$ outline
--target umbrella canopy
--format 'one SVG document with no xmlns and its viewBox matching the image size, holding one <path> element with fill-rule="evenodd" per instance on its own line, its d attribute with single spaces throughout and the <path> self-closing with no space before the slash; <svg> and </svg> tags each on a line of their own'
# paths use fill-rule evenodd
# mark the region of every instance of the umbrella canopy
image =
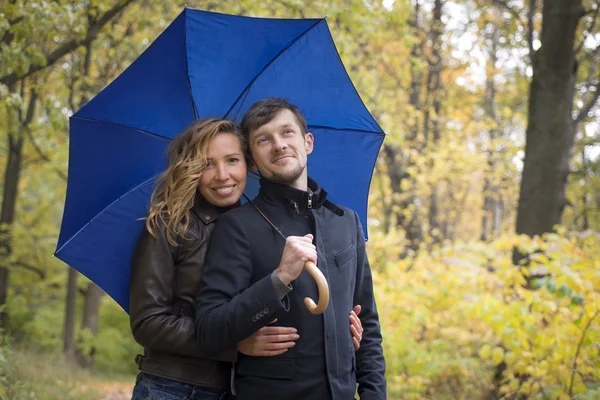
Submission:
<svg viewBox="0 0 600 400">
<path fill-rule="evenodd" d="M 70 144 L 67 195 L 56 256 L 95 282 L 128 311 L 130 263 L 135 245 L 143 226 L 155 180 L 166 164 L 166 147 L 171 139 L 197 118 L 213 117 L 230 119 L 239 122 L 244 113 L 254 102 L 269 97 L 281 97 L 297 105 L 305 115 L 311 132 L 315 135 L 315 150 L 309 158 L 308 173 L 329 191 L 331 200 L 356 210 L 366 231 L 367 201 L 370 182 L 376 158 L 385 134 L 361 101 L 339 57 L 325 19 L 277 19 L 234 16 L 186 8 L 140 57 L 112 83 L 70 118 Z M 257 181 L 249 179 L 246 193 L 253 197 L 257 192 Z"/>
</svg>

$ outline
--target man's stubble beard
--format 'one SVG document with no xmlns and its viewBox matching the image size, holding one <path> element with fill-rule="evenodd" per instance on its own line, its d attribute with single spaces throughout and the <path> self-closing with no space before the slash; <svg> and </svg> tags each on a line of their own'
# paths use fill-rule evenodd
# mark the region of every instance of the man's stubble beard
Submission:
<svg viewBox="0 0 600 400">
<path fill-rule="evenodd" d="M 288 185 L 292 185 L 299 179 L 306 168 L 306 164 L 302 165 L 299 165 L 292 171 L 288 173 L 281 173 L 273 172 L 271 178 L 272 181 Z"/>
</svg>

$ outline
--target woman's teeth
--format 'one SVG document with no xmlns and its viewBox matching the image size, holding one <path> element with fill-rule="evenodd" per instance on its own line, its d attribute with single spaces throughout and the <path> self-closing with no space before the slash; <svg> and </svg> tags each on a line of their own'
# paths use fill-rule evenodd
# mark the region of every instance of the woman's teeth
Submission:
<svg viewBox="0 0 600 400">
<path fill-rule="evenodd" d="M 234 187 L 235 186 L 231 186 L 227 187 L 214 189 L 217 193 L 222 195 L 229 194 L 233 191 Z"/>
</svg>

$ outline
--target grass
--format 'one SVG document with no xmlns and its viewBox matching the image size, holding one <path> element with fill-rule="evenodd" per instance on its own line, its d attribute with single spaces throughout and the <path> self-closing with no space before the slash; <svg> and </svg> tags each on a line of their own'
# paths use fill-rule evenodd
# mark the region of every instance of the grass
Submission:
<svg viewBox="0 0 600 400">
<path fill-rule="evenodd" d="M 133 386 L 135 377 L 82 369 L 74 363 L 66 359 L 60 354 L 47 353 L 30 349 L 2 346 L 0 350 L 0 400 L 23 400 L 27 399 L 60 400 L 97 400 L 107 398 L 113 399 L 128 398 L 117 396 L 121 388 L 129 388 Z"/>
</svg>

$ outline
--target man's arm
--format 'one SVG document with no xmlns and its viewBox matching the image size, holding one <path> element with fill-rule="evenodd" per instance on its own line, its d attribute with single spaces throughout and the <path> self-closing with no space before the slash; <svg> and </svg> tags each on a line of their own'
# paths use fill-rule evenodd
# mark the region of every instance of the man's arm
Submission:
<svg viewBox="0 0 600 400">
<path fill-rule="evenodd" d="M 357 215 L 355 214 L 357 229 L 357 272 L 354 299 L 354 304 L 360 304 L 362 308 L 360 316 L 363 328 L 363 334 L 360 346 L 356 353 L 356 359 L 358 390 L 361 400 L 385 400 L 387 396 L 385 373 L 385 362 L 381 345 L 382 341 L 381 331 L 374 293 L 371 270 L 366 253 L 363 231 Z"/>
<path fill-rule="evenodd" d="M 218 222 L 212 236 L 203 273 L 199 292 L 196 301 L 196 320 L 195 325 L 196 337 L 201 348 L 209 355 L 216 355 L 226 349 L 235 348 L 237 344 L 274 319 L 273 315 L 284 307 L 287 298 L 280 300 L 270 274 L 251 285 L 253 272 L 250 244 L 243 224 L 234 217 L 224 214 Z"/>
</svg>

